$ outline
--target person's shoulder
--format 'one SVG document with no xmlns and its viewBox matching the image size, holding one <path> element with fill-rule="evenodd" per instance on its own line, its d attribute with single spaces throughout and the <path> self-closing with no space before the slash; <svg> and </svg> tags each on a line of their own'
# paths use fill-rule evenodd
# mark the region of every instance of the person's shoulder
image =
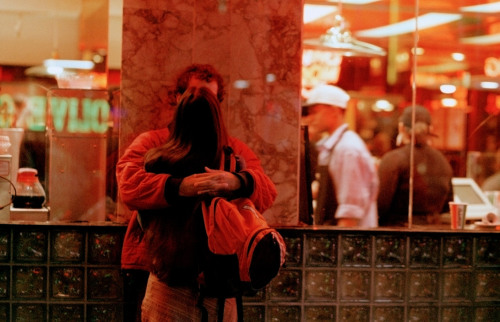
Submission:
<svg viewBox="0 0 500 322">
<path fill-rule="evenodd" d="M 160 128 L 162 129 L 158 129 L 150 130 L 140 133 L 137 138 L 140 139 L 148 139 L 157 138 L 163 140 L 164 140 L 168 137 L 169 133 L 168 129 L 166 128 Z"/>
<path fill-rule="evenodd" d="M 404 147 L 399 147 L 386 152 L 381 158 L 380 163 L 385 163 L 387 162 L 391 164 L 395 164 L 395 161 L 400 160 L 398 159 L 407 160 L 407 156 L 408 154 L 405 148 L 407 146 L 402 146 Z"/>
<path fill-rule="evenodd" d="M 165 143 L 168 137 L 169 133 L 168 129 L 163 128 L 161 129 L 150 130 L 140 133 L 133 141 L 130 147 L 143 146 L 148 146 L 146 147 L 156 146 Z"/>
<path fill-rule="evenodd" d="M 234 149 L 245 148 L 249 148 L 247 144 L 241 140 L 235 137 L 230 136 L 228 139 L 229 143 L 229 147 L 230 146 Z"/>
</svg>

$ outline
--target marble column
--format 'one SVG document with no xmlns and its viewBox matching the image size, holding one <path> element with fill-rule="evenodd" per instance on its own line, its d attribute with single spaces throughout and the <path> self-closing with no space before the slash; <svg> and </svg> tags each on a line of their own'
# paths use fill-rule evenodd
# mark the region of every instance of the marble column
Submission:
<svg viewBox="0 0 500 322">
<path fill-rule="evenodd" d="M 222 74 L 226 83 L 227 94 L 223 105 L 226 122 L 231 134 L 246 142 L 260 158 L 265 170 L 276 184 L 278 191 L 278 197 L 273 207 L 263 214 L 270 223 L 276 225 L 295 225 L 298 220 L 298 173 L 301 61 L 301 40 L 303 0 L 168 0 L 124 0 L 123 22 L 122 85 L 122 109 L 120 127 L 120 147 L 121 153 L 140 132 L 166 126 L 173 117 L 173 79 L 179 70 L 192 63 L 208 63 L 214 65 Z M 121 206 L 119 212 L 122 217 L 128 212 Z"/>
</svg>

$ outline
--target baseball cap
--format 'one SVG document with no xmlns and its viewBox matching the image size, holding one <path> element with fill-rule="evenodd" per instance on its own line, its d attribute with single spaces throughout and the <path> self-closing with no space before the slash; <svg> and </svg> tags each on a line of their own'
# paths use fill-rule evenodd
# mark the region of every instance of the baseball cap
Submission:
<svg viewBox="0 0 500 322">
<path fill-rule="evenodd" d="M 431 116 L 429 112 L 425 107 L 416 104 L 415 109 L 415 123 L 419 122 L 424 123 L 428 125 L 431 125 Z M 411 128 L 412 120 L 412 106 L 410 106 L 405 108 L 400 118 L 400 120 L 406 127 Z"/>
<path fill-rule="evenodd" d="M 330 85 L 319 85 L 311 90 L 308 98 L 303 106 L 305 107 L 317 104 L 322 104 L 334 106 L 339 107 L 345 109 L 351 97 L 345 91 L 340 88 L 336 86 Z"/>
</svg>

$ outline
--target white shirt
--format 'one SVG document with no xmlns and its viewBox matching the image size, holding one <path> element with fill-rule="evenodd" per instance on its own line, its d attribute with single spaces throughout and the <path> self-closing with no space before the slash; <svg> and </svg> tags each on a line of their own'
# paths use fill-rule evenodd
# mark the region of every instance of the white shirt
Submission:
<svg viewBox="0 0 500 322">
<path fill-rule="evenodd" d="M 328 165 L 329 172 L 335 186 L 337 197 L 338 207 L 335 214 L 335 218 L 353 218 L 359 221 L 358 227 L 369 228 L 378 227 L 377 204 L 377 199 L 379 183 L 378 176 L 372 156 L 363 140 L 354 131 L 347 131 L 348 124 L 344 124 L 337 129 L 329 136 L 317 143 L 317 147 L 319 152 L 318 159 L 318 165 Z M 335 148 L 330 159 L 330 152 L 333 146 Z"/>
</svg>

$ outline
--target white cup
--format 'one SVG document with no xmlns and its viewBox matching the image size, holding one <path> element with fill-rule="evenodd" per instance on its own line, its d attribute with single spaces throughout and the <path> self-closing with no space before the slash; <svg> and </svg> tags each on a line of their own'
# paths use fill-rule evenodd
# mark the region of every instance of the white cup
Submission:
<svg viewBox="0 0 500 322">
<path fill-rule="evenodd" d="M 464 229 L 467 205 L 466 203 L 453 202 L 449 202 L 450 213 L 451 221 L 451 229 Z"/>
</svg>

